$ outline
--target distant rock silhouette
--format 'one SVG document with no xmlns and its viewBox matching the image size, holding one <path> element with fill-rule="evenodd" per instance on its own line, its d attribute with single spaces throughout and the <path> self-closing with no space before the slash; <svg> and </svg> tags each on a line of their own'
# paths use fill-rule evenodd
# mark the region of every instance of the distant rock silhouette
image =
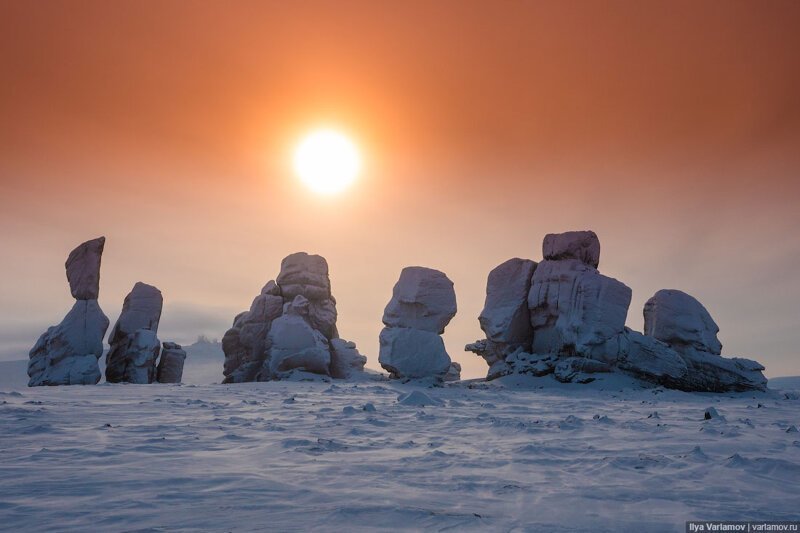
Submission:
<svg viewBox="0 0 800 533">
<path fill-rule="evenodd" d="M 336 324 L 337 318 L 336 301 L 332 295 L 327 262 L 323 257 L 300 252 L 288 256 L 282 261 L 280 272 L 275 281 L 269 281 L 252 303 L 250 310 L 237 315 L 231 328 L 225 334 L 222 340 L 225 361 L 223 370 L 225 383 L 231 383 L 280 379 L 298 370 L 345 379 L 362 370 L 367 359 L 357 351 L 354 343 L 340 339 Z"/>
<path fill-rule="evenodd" d="M 150 383 L 156 381 L 157 370 L 156 366 L 160 350 L 160 340 L 156 337 L 162 311 L 163 297 L 160 290 L 153 286 L 138 281 L 125 299 L 121 313 L 109 336 L 110 349 L 106 359 L 106 378 L 107 382 Z"/>
<path fill-rule="evenodd" d="M 401 272 L 400 278 L 394 287 L 392 297 L 386 307 L 383 318 L 384 328 L 379 335 L 380 345 L 379 363 L 394 378 L 439 378 L 458 379 L 461 367 L 452 365 L 440 336 L 457 311 L 455 292 L 452 281 L 441 271 L 423 267 L 406 267 Z"/>
<path fill-rule="evenodd" d="M 488 277 L 486 302 L 478 322 L 488 338 L 467 345 L 466 349 L 483 357 L 490 366 L 488 374 L 489 379 L 512 373 L 522 373 L 540 376 L 551 374 L 560 381 L 586 383 L 594 380 L 597 373 L 621 371 L 650 382 L 689 391 L 731 391 L 764 390 L 766 386 L 762 365 L 747 359 L 720 357 L 721 345 L 716 336 L 719 329 L 705 308 L 694 298 L 680 291 L 661 290 L 644 305 L 645 333 L 634 332 L 625 326 L 632 290 L 622 283 L 598 272 L 600 244 L 594 231 L 548 234 L 543 241 L 543 261 L 537 264 L 523 259 L 512 259 L 495 268 Z M 527 288 L 527 299 L 522 299 Z"/>
<path fill-rule="evenodd" d="M 101 376 L 98 363 L 103 351 L 103 338 L 110 322 L 100 308 L 98 303 L 101 256 L 106 238 L 101 237 L 82 244 L 70 253 L 65 265 L 72 295 L 77 301 L 61 323 L 48 329 L 38 340 L 29 355 L 30 360 L 28 368 L 29 386 L 55 385 L 96 384 Z"/>
</svg>

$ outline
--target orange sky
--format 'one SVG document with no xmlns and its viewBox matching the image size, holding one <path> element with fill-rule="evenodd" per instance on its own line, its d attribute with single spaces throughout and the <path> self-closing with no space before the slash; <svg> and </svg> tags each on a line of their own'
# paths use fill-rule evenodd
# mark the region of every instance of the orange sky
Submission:
<svg viewBox="0 0 800 533">
<path fill-rule="evenodd" d="M 202 333 L 218 338 L 268 279 L 276 277 L 282 256 L 301 250 L 324 255 L 329 260 L 341 335 L 356 342 L 376 368 L 381 314 L 402 266 L 417 264 L 444 270 L 455 283 L 460 311 L 444 335 L 449 352 L 470 378 L 485 374 L 485 363 L 462 346 L 482 336 L 478 324 L 488 270 L 513 255 L 539 260 L 544 233 L 591 228 L 601 237 L 601 272 L 622 280 L 634 290 L 628 325 L 640 330 L 642 303 L 659 288 L 679 288 L 698 296 L 719 323 L 725 354 L 751 356 L 767 366 L 767 375 L 800 374 L 798 315 L 800 246 L 800 2 L 618 2 L 32 2 L 8 0 L 0 4 L 0 247 L 0 359 L 23 358 L 43 329 L 60 321 L 72 303 L 62 265 L 74 245 L 102 234 L 108 237 L 102 270 L 101 305 L 113 323 L 127 292 L 138 279 L 159 286 L 166 300 L 160 338 L 187 342 Z M 360 142 L 366 170 L 355 187 L 336 197 L 313 196 L 289 172 L 291 147 L 303 133 L 322 123 L 339 126 Z"/>
</svg>

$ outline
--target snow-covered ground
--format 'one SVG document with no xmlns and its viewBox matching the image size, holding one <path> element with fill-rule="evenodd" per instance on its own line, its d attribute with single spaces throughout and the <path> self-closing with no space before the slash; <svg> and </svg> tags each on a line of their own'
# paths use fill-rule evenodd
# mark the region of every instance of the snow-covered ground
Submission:
<svg viewBox="0 0 800 533">
<path fill-rule="evenodd" d="M 0 529 L 19 531 L 175 531 L 279 531 L 397 529 L 524 531 L 627 531 L 646 524 L 648 531 L 683 531 L 685 520 L 800 520 L 800 432 L 800 395 L 786 392 L 740 395 L 690 394 L 660 389 L 619 390 L 625 383 L 610 382 L 587 385 L 558 385 L 548 379 L 459 384 L 434 389 L 375 380 L 360 383 L 279 382 L 227 385 L 104 385 L 22 389 L 0 393 Z M 704 411 L 712 405 L 722 417 L 704 421 Z"/>
</svg>

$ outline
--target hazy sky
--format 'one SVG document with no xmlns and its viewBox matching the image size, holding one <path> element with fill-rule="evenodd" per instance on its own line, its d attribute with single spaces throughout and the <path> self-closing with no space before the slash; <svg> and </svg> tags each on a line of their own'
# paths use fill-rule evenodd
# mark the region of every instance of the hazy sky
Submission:
<svg viewBox="0 0 800 533">
<path fill-rule="evenodd" d="M 62 264 L 75 244 L 105 234 L 100 304 L 113 324 L 126 294 L 137 280 L 157 285 L 166 297 L 160 339 L 187 342 L 202 334 L 220 338 L 233 319 L 278 272 L 281 258 L 298 250 L 328 258 L 342 337 L 354 340 L 376 369 L 382 311 L 403 265 L 423 265 L 443 270 L 455 282 L 459 311 L 444 335 L 449 353 L 471 378 L 486 374 L 485 362 L 462 348 L 482 336 L 478 323 L 489 269 L 513 256 L 541 259 L 541 240 L 546 233 L 593 228 L 602 240 L 600 270 L 634 289 L 627 324 L 641 331 L 643 302 L 660 288 L 680 288 L 700 298 L 719 324 L 724 354 L 753 357 L 766 365 L 768 376 L 800 373 L 800 1 L 386 2 L 37 2 L 6 0 L 0 3 L 0 248 L 0 359 L 22 359 L 45 328 L 60 321 L 72 303 Z M 365 156 L 365 171 L 353 187 L 339 196 L 319 197 L 303 187 L 290 170 L 291 149 L 304 133 L 320 125 L 336 125 L 356 139 Z"/>
</svg>

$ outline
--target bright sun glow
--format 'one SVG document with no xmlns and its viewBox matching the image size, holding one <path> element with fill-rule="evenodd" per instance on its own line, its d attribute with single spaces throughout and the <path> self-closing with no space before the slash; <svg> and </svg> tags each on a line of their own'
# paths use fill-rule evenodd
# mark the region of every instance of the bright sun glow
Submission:
<svg viewBox="0 0 800 533">
<path fill-rule="evenodd" d="M 354 143 L 344 135 L 334 130 L 325 129 L 315 131 L 303 139 L 296 149 L 294 155 L 294 168 L 296 173 L 305 184 L 317 193 L 332 194 L 342 191 L 353 183 L 358 175 L 361 165 L 360 156 Z"/>
</svg>

